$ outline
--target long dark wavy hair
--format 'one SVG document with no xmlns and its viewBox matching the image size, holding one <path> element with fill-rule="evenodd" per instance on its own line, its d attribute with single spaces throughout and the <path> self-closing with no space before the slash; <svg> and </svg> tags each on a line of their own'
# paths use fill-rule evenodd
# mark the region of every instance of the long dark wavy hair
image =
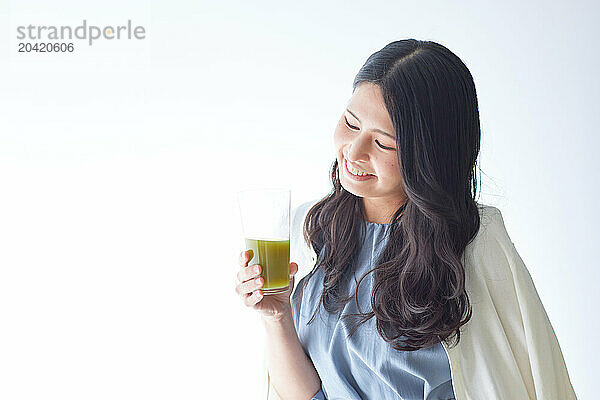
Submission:
<svg viewBox="0 0 600 400">
<path fill-rule="evenodd" d="M 348 337 L 354 334 L 359 325 L 375 316 L 378 334 L 396 350 L 411 351 L 429 347 L 449 338 L 456 338 L 456 345 L 460 340 L 460 327 L 470 321 L 472 310 L 465 288 L 465 272 L 462 257 L 467 244 L 476 236 L 480 223 L 477 196 L 477 176 L 475 168 L 480 148 L 480 121 L 474 81 L 465 64 L 447 48 L 435 42 L 406 39 L 392 42 L 368 57 L 353 81 L 353 91 L 362 81 L 379 85 L 394 128 L 397 144 L 397 157 L 407 199 L 392 216 L 387 244 L 373 268 L 360 278 L 353 296 L 344 291 L 344 274 L 352 270 L 361 247 L 359 243 L 365 219 L 361 198 L 345 190 L 340 184 L 337 158 L 330 169 L 333 190 L 309 210 L 303 225 L 304 238 L 320 256 L 305 280 L 302 290 L 319 267 L 324 271 L 323 291 L 310 323 L 322 304 L 329 313 L 339 313 L 353 297 L 360 313 L 341 316 L 355 321 Z M 372 312 L 361 312 L 357 297 L 358 288 L 364 277 L 373 271 L 373 288 L 370 301 Z"/>
</svg>

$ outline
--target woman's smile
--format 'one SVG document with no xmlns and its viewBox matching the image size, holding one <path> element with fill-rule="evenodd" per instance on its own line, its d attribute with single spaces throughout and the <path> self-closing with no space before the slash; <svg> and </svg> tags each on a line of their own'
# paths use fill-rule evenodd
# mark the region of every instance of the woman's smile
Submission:
<svg viewBox="0 0 600 400">
<path fill-rule="evenodd" d="M 375 175 L 371 174 L 361 175 L 354 174 L 349 168 L 352 168 L 356 173 L 356 171 L 353 167 L 349 165 L 346 159 L 344 159 L 344 161 L 345 171 L 348 176 L 355 180 L 360 181 L 369 180 L 367 179 L 375 178 Z"/>
</svg>

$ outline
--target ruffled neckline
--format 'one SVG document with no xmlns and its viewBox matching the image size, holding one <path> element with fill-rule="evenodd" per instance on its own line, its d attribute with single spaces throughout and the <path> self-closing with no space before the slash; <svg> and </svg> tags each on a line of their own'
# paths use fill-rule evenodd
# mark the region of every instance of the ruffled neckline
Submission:
<svg viewBox="0 0 600 400">
<path fill-rule="evenodd" d="M 368 228 L 373 228 L 373 229 L 377 228 L 382 229 L 384 228 L 388 228 L 393 224 L 389 223 L 377 223 L 368 221 L 364 221 L 365 226 Z"/>
</svg>

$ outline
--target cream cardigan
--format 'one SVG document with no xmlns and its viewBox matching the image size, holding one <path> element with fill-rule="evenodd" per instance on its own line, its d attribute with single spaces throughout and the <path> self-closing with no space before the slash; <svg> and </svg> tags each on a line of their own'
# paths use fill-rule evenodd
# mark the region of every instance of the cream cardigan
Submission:
<svg viewBox="0 0 600 400">
<path fill-rule="evenodd" d="M 576 399 L 559 343 L 530 275 L 508 234 L 500 211 L 496 207 L 479 204 L 481 227 L 473 241 L 467 245 L 462 260 L 466 271 L 466 290 L 473 308 L 472 318 L 461 329 L 460 343 L 451 349 L 446 342 L 441 341 L 450 361 L 451 376 L 456 400 L 571 400 Z M 314 267 L 316 255 L 303 239 L 303 223 L 308 211 L 318 200 L 314 200 L 296 207 L 292 214 L 290 246 L 290 259 L 299 265 L 299 271 L 295 277 L 295 284 Z M 264 369 L 265 386 L 262 397 L 271 400 L 280 399 L 270 382 L 265 356 Z"/>
</svg>

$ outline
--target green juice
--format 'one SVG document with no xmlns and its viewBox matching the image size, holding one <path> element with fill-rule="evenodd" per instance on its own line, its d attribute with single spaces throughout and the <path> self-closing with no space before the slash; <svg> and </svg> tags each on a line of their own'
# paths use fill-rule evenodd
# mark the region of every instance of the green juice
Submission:
<svg viewBox="0 0 600 400">
<path fill-rule="evenodd" d="M 247 265 L 260 264 L 262 269 L 261 274 L 264 280 L 264 284 L 262 288 L 264 294 L 271 294 L 285 292 L 289 287 L 289 267 L 290 249 L 289 240 L 269 240 L 249 238 L 245 238 L 246 248 L 253 251 L 253 256 Z"/>
</svg>

